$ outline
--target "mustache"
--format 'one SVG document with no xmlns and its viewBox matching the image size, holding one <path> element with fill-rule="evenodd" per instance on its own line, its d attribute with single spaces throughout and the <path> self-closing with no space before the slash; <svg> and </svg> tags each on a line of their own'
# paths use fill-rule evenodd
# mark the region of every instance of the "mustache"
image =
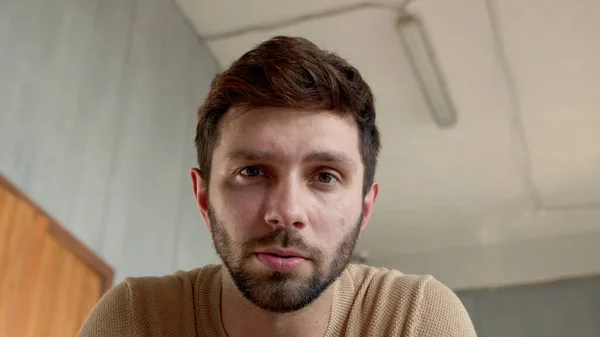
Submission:
<svg viewBox="0 0 600 337">
<path fill-rule="evenodd" d="M 283 229 L 279 229 L 263 236 L 245 241 L 242 245 L 243 251 L 253 251 L 261 248 L 277 246 L 277 247 L 294 249 L 306 254 L 319 255 L 319 251 L 316 249 L 308 245 L 299 232 Z"/>
</svg>

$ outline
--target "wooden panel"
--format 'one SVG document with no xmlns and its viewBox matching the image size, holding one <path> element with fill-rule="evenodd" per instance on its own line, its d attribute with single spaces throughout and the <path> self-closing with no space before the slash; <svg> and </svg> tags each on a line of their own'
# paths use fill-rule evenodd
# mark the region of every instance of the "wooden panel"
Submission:
<svg viewBox="0 0 600 337">
<path fill-rule="evenodd" d="M 58 285 L 65 289 L 67 295 L 63 300 L 67 302 L 64 318 L 66 317 L 64 336 L 75 336 L 84 321 L 79 319 L 79 313 L 82 294 L 81 295 L 82 285 L 84 283 L 85 271 L 90 268 L 74 257 L 71 261 L 72 267 L 71 266 L 70 281 Z M 92 274 L 91 277 L 98 279 L 100 275 Z"/>
<path fill-rule="evenodd" d="M 112 287 L 113 271 L 111 267 L 103 261 L 87 247 L 80 242 L 72 235 L 62 227 L 54 222 L 51 222 L 49 228 L 49 234 L 55 237 L 59 241 L 61 245 L 65 247 L 76 256 L 83 263 L 93 270 L 100 278 L 102 293 L 106 292 Z"/>
<path fill-rule="evenodd" d="M 39 279 L 44 281 L 38 283 L 33 290 L 33 296 L 36 300 L 36 305 L 34 306 L 30 316 L 30 323 L 27 327 L 26 332 L 23 336 L 46 336 L 49 328 L 52 323 L 50 314 L 53 310 L 56 294 L 50 285 L 54 284 L 57 277 L 57 270 L 63 262 L 59 260 L 60 248 L 60 244 L 51 236 L 45 236 L 42 251 L 42 262 L 40 268 Z"/>
<path fill-rule="evenodd" d="M 10 225 L 13 214 L 14 213 L 17 200 L 15 196 L 11 194 L 6 190 L 0 188 L 0 238 L 2 239 L 2 243 L 7 242 L 8 238 L 13 227 Z M 4 263 L 7 261 L 6 254 L 8 254 L 8 244 L 0 244 L 0 270 L 4 270 Z"/>
<path fill-rule="evenodd" d="M 46 281 L 40 277 L 41 266 L 43 255 L 44 242 L 47 234 L 49 219 L 41 214 L 38 214 L 32 230 L 29 234 L 29 240 L 27 241 L 29 254 L 22 262 L 24 267 L 20 282 L 20 289 L 18 293 L 21 305 L 16 324 L 16 331 L 15 336 L 25 336 L 28 326 L 31 322 L 31 316 L 38 302 L 33 291 L 37 287 L 39 283 Z"/>
<path fill-rule="evenodd" d="M 9 221 L 12 228 L 8 236 L 3 238 L 3 246 L 5 246 L 4 261 L 0 273 L 0 307 L 0 335 L 5 336 L 13 336 L 16 329 L 16 324 L 21 308 L 21 295 L 29 289 L 22 289 L 23 274 L 26 269 L 23 262 L 30 259 L 30 234 L 35 231 L 34 217 L 36 212 L 25 202 L 19 200 L 16 204 L 13 214 Z"/>
<path fill-rule="evenodd" d="M 74 264 L 74 256 L 63 248 L 59 246 L 57 259 L 60 261 L 60 265 L 57 271 L 57 277 L 53 284 L 48 284 L 47 287 L 52 289 L 55 294 L 54 304 L 52 312 L 50 316 L 52 323 L 48 332 L 48 336 L 73 336 L 66 333 L 69 329 L 69 313 L 70 302 L 75 301 L 78 295 L 75 291 L 70 291 L 71 282 L 73 281 L 72 276 Z"/>
<path fill-rule="evenodd" d="M 49 220 L 48 233 L 57 238 L 61 245 L 65 247 L 79 258 L 83 262 L 96 272 L 101 277 L 102 287 L 102 294 L 112 287 L 112 284 L 114 275 L 114 271 L 111 266 L 106 263 L 87 247 L 78 240 L 70 233 L 55 221 L 47 214 L 35 203 L 9 182 L 0 174 L 0 195 L 4 194 L 8 193 L 8 200 L 20 199 Z M 0 230 L 3 222 L 2 218 L 5 213 L 10 213 L 14 212 L 14 206 L 6 206 L 11 208 L 0 212 Z M 10 218 L 6 218 L 6 222 L 7 230 L 10 231 Z M 0 202 L 2 202 L 2 197 L 0 196 Z M 0 235 L 0 239 L 5 237 Z"/>
<path fill-rule="evenodd" d="M 75 336 L 81 325 L 105 290 L 112 285 L 112 269 L 43 212 L 37 206 L 0 176 L 0 336 Z"/>
<path fill-rule="evenodd" d="M 38 289 L 46 292 L 50 291 L 53 295 L 50 301 L 52 305 L 52 310 L 48 312 L 46 307 L 42 308 L 41 312 L 46 312 L 46 317 L 32 335 L 57 336 L 74 336 L 89 313 L 101 295 L 101 284 L 99 276 L 91 270 L 71 253 L 61 246 L 55 238 L 48 236 L 49 250 L 53 251 L 50 258 L 45 261 L 49 266 L 44 270 L 49 271 L 51 265 L 55 276 Z"/>
</svg>

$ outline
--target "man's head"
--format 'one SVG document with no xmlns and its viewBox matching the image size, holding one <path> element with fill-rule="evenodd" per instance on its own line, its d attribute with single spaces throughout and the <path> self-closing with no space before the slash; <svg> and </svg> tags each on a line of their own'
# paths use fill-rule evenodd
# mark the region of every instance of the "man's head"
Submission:
<svg viewBox="0 0 600 337">
<path fill-rule="evenodd" d="M 380 145 L 379 134 L 375 124 L 374 100 L 371 91 L 356 69 L 334 54 L 323 51 L 307 40 L 300 38 L 276 37 L 248 52 L 215 78 L 205 103 L 200 108 L 196 139 L 199 168 L 191 170 L 195 195 L 204 220 L 212 234 L 215 246 L 236 286 L 248 300 L 264 310 L 283 312 L 298 310 L 312 302 L 337 278 L 348 264 L 358 236 L 369 220 L 378 191 L 374 176 Z"/>
</svg>

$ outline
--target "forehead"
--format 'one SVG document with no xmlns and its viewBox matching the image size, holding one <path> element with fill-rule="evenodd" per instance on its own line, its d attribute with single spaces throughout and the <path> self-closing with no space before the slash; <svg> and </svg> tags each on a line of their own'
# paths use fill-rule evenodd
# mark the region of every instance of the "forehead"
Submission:
<svg viewBox="0 0 600 337">
<path fill-rule="evenodd" d="M 268 107 L 242 111 L 228 111 L 223 118 L 219 126 L 220 140 L 215 150 L 213 160 L 218 161 L 219 157 L 224 158 L 234 152 L 242 150 L 258 150 L 269 153 L 277 157 L 285 157 L 289 159 L 295 157 L 301 157 L 314 151 L 343 153 L 361 165 L 358 129 L 354 120 L 337 112 L 327 111 L 304 111 L 293 109 Z"/>
</svg>

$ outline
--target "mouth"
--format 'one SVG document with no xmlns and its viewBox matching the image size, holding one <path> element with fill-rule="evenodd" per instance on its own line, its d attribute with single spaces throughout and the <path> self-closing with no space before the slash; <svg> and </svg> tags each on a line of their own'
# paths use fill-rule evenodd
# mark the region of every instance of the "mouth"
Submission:
<svg viewBox="0 0 600 337">
<path fill-rule="evenodd" d="M 269 249 L 261 251 L 256 254 L 258 258 L 267 268 L 275 271 L 286 272 L 292 271 L 296 270 L 302 266 L 308 259 L 299 253 L 294 251 L 288 250 Z"/>
<path fill-rule="evenodd" d="M 270 249 L 269 249 L 258 252 L 258 254 L 265 254 L 280 258 L 298 258 L 307 259 L 305 256 L 293 250 Z"/>
</svg>

